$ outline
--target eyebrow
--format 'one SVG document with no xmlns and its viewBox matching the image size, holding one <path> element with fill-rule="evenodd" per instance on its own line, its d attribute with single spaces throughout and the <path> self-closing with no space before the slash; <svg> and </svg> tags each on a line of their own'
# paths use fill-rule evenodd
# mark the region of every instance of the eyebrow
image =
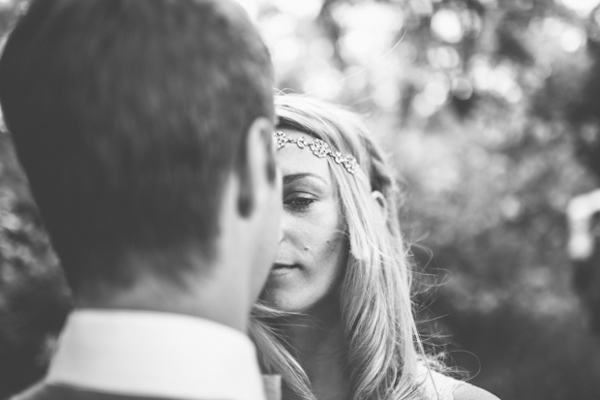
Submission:
<svg viewBox="0 0 600 400">
<path fill-rule="evenodd" d="M 284 184 L 288 184 L 297 180 L 309 177 L 315 178 L 319 180 L 325 184 L 327 184 L 327 183 L 323 178 L 316 174 L 312 173 L 298 173 L 294 174 L 290 174 L 283 177 L 283 182 Z"/>
</svg>

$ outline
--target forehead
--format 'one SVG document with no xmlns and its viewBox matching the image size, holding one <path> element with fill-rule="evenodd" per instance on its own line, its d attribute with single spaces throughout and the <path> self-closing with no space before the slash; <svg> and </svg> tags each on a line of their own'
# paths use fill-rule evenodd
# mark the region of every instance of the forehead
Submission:
<svg viewBox="0 0 600 400">
<path fill-rule="evenodd" d="M 283 176 L 297 174 L 302 174 L 307 173 L 316 175 L 329 184 L 332 180 L 329 165 L 326 158 L 320 158 L 315 155 L 308 146 L 301 149 L 295 143 L 287 143 L 284 147 L 276 150 L 276 158 L 282 172 Z M 281 129 L 290 139 L 296 139 L 303 137 L 307 142 L 311 142 L 314 138 L 303 132 L 291 129 Z"/>
</svg>

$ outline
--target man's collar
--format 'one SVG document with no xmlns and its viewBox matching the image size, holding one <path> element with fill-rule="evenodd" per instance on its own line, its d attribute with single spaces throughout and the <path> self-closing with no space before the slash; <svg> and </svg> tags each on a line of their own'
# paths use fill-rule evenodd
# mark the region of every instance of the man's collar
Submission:
<svg viewBox="0 0 600 400">
<path fill-rule="evenodd" d="M 77 387 L 90 390 L 128 395 L 148 395 L 182 399 L 198 399 L 207 398 L 239 400 L 265 400 L 264 392 L 254 346 L 245 335 L 231 328 L 207 320 L 181 315 L 155 312 L 82 310 L 71 313 L 59 341 L 58 349 L 51 363 L 46 380 L 48 384 Z"/>
</svg>

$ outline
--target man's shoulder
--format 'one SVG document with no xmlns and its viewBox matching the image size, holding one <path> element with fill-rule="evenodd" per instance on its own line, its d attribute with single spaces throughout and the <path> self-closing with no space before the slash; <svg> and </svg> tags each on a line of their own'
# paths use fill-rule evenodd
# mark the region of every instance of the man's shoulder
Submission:
<svg viewBox="0 0 600 400">
<path fill-rule="evenodd" d="M 7 400 L 29 400 L 46 399 L 49 397 L 43 397 L 46 390 L 46 386 L 43 382 L 39 382 L 20 393 L 14 395 Z"/>
<path fill-rule="evenodd" d="M 42 383 L 38 383 L 25 391 L 10 398 L 7 400 L 178 400 L 174 398 L 138 396 L 133 396 L 110 393 L 105 393 L 61 386 L 49 385 Z"/>
</svg>

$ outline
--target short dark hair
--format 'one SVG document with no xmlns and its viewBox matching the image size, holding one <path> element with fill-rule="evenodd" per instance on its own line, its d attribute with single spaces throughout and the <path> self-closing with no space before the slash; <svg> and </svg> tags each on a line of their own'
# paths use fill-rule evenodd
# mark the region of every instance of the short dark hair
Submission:
<svg viewBox="0 0 600 400">
<path fill-rule="evenodd" d="M 234 171 L 244 153 L 246 133 L 252 122 L 260 116 L 273 120 L 272 67 L 268 51 L 254 27 L 240 8 L 222 0 L 34 0 L 8 39 L 0 63 L 0 98 L 6 123 L 13 136 L 20 160 L 27 174 L 42 217 L 71 284 L 75 288 L 85 281 L 98 280 L 104 283 L 128 285 L 138 273 L 119 265 L 132 254 L 164 254 L 194 243 L 207 258 L 212 256 L 214 239 L 218 233 L 218 220 L 223 183 L 228 173 Z M 175 277 L 182 266 L 166 261 L 147 266 L 151 272 Z"/>
</svg>

